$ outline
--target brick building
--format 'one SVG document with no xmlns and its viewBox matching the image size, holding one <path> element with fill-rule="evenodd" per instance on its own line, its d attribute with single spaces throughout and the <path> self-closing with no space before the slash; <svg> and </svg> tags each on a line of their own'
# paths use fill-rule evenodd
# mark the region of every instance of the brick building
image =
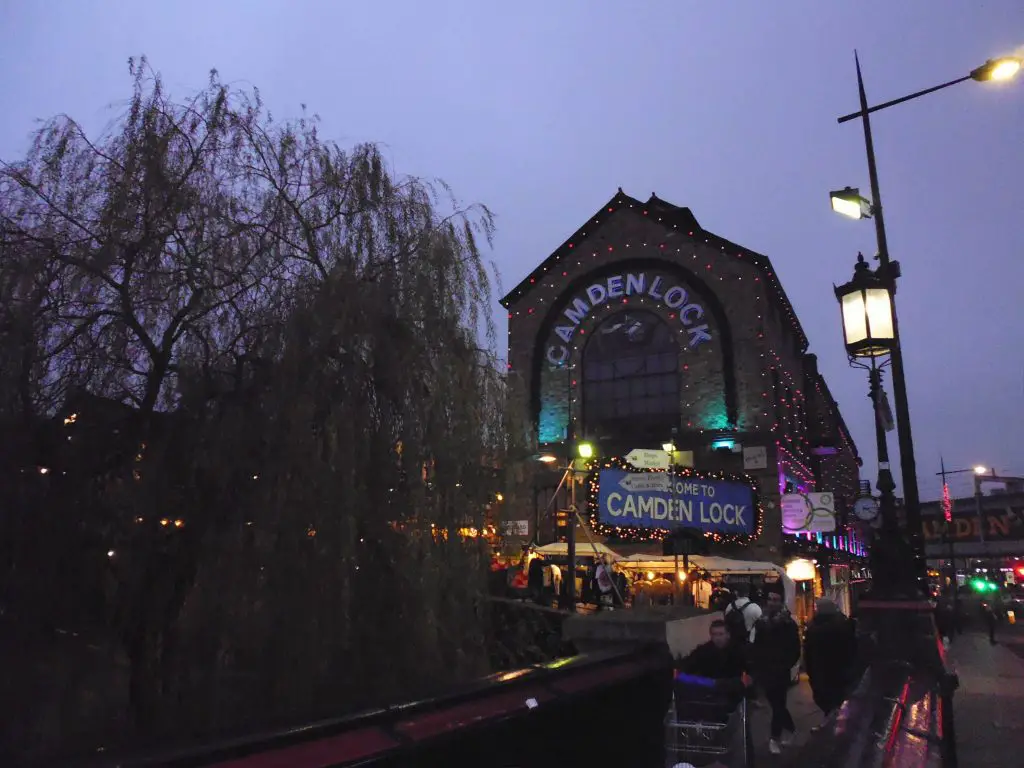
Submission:
<svg viewBox="0 0 1024 768">
<path fill-rule="evenodd" d="M 789 547 L 782 534 L 779 498 L 784 489 L 834 491 L 841 521 L 857 490 L 859 460 L 856 448 L 809 348 L 807 337 L 768 259 L 702 229 L 691 211 L 652 197 L 644 203 L 619 192 L 501 301 L 508 312 L 508 378 L 516 403 L 536 430 L 539 451 L 592 440 L 603 462 L 638 448 L 658 449 L 669 440 L 677 447 L 676 464 L 695 477 L 727 476 L 758 488 L 762 525 L 742 540 L 761 557 L 780 561 Z M 545 510 L 559 479 L 557 470 L 539 465 L 534 472 L 534 509 L 521 511 L 530 520 L 531 536 L 548 541 L 553 533 Z M 735 550 L 740 540 L 725 536 Z"/>
</svg>

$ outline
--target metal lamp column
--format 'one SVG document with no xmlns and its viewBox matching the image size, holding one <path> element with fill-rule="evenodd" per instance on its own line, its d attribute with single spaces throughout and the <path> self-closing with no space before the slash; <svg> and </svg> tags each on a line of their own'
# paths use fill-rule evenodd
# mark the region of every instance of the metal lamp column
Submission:
<svg viewBox="0 0 1024 768">
<path fill-rule="evenodd" d="M 859 116 L 862 120 L 872 199 L 867 207 L 863 199 L 847 199 L 848 206 L 837 206 L 851 189 L 833 193 L 833 208 L 856 218 L 864 217 L 863 210 L 866 206 L 875 220 L 879 265 L 878 274 L 890 287 L 894 302 L 897 279 L 900 275 L 898 262 L 890 262 L 871 127 L 870 114 L 970 80 L 979 82 L 1012 80 L 1020 71 L 1023 63 L 1020 57 L 1012 56 L 989 60 L 965 76 L 872 107 L 868 106 L 859 59 L 855 52 L 860 107 L 859 111 L 837 118 L 840 125 Z M 923 578 L 925 564 L 923 551 L 919 494 L 916 471 L 916 463 L 910 419 L 903 359 L 895 307 L 893 302 L 893 319 L 894 343 L 891 352 L 892 377 L 906 514 L 907 532 L 916 552 L 915 570 L 919 578 Z"/>
<path fill-rule="evenodd" d="M 908 398 L 895 299 L 896 281 L 900 274 L 898 263 L 892 263 L 889 256 L 868 105 L 859 59 L 856 58 L 857 78 L 872 199 L 872 214 L 875 225 L 879 266 L 876 273 L 889 288 L 892 306 L 893 342 L 890 354 L 895 413 L 906 516 L 907 535 L 915 550 L 914 573 L 919 578 L 924 577 L 924 562 L 921 550 L 921 523 L 915 454 L 909 412 Z"/>
</svg>

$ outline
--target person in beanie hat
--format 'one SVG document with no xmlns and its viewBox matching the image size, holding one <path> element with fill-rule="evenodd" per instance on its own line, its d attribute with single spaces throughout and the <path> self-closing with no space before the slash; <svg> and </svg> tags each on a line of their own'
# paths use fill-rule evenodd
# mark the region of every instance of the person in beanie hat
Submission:
<svg viewBox="0 0 1024 768">
<path fill-rule="evenodd" d="M 800 641 L 798 627 L 785 606 L 782 593 L 773 591 L 768 593 L 765 613 L 754 625 L 751 659 L 754 671 L 754 679 L 763 690 L 772 710 L 769 747 L 770 754 L 778 754 L 794 733 L 796 726 L 787 706 L 787 698 L 792 669 L 800 657 Z"/>
<path fill-rule="evenodd" d="M 852 680 L 856 656 L 856 640 L 852 621 L 842 614 L 832 600 L 824 598 L 817 602 L 815 616 L 807 626 L 804 642 L 804 661 L 815 703 L 827 718 L 844 700 Z"/>
</svg>

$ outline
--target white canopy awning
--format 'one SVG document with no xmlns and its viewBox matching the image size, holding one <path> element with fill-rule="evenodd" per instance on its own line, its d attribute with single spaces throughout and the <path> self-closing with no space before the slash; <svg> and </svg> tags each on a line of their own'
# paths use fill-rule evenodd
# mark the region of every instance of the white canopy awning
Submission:
<svg viewBox="0 0 1024 768">
<path fill-rule="evenodd" d="M 576 548 L 576 553 L 577 557 L 593 557 L 597 556 L 608 555 L 615 560 L 621 560 L 619 555 L 602 543 L 596 543 L 592 544 L 588 542 L 586 543 L 577 543 Z M 551 556 L 568 556 L 567 544 L 562 542 L 556 542 L 533 549 L 537 554 Z"/>
</svg>

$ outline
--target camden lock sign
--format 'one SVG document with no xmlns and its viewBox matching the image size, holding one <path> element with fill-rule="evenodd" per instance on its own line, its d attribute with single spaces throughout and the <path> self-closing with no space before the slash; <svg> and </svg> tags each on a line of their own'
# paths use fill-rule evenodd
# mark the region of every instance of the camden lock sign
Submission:
<svg viewBox="0 0 1024 768">
<path fill-rule="evenodd" d="M 673 278 L 644 272 L 630 272 L 610 276 L 605 280 L 593 283 L 580 295 L 574 298 L 562 312 L 565 321 L 556 325 L 554 331 L 561 343 L 554 341 L 547 348 L 546 355 L 549 362 L 554 365 L 563 365 L 570 356 L 569 345 L 576 330 L 593 309 L 611 300 L 635 296 L 646 296 L 662 303 L 668 308 L 677 312 L 678 320 L 686 329 L 689 336 L 688 347 L 693 348 L 712 339 L 708 324 L 700 322 L 705 314 L 703 306 L 691 301 L 688 291 Z"/>
<path fill-rule="evenodd" d="M 713 532 L 751 534 L 754 530 L 754 497 L 752 488 L 744 484 L 719 480 L 673 477 L 663 472 L 634 473 L 610 468 L 599 471 L 598 518 L 601 523 L 614 526 L 665 529 L 684 527 Z"/>
</svg>

